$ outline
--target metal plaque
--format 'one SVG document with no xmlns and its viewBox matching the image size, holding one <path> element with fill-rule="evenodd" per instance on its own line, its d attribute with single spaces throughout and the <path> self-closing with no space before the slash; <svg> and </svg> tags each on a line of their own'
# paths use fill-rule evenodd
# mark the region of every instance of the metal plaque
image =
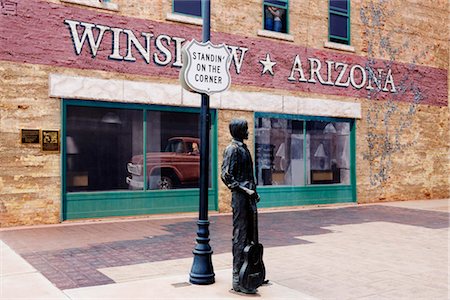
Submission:
<svg viewBox="0 0 450 300">
<path fill-rule="evenodd" d="M 38 129 L 21 129 L 21 143 L 24 144 L 39 144 L 40 142 L 40 130 Z"/>
<path fill-rule="evenodd" d="M 49 152 L 59 152 L 60 150 L 60 140 L 59 131 L 57 130 L 42 130 L 42 151 Z"/>
</svg>

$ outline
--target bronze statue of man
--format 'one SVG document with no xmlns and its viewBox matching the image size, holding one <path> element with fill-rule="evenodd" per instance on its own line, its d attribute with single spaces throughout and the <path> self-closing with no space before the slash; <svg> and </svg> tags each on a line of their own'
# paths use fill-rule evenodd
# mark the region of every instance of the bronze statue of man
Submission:
<svg viewBox="0 0 450 300">
<path fill-rule="evenodd" d="M 248 125 L 246 120 L 242 119 L 233 119 L 228 126 L 233 139 L 224 151 L 221 175 L 222 180 L 232 192 L 233 226 L 233 243 L 232 247 L 233 259 L 233 288 L 236 292 L 251 293 L 256 293 L 256 287 L 252 288 L 244 288 L 239 275 L 245 259 L 244 254 L 244 248 L 254 242 L 254 237 L 253 233 L 255 229 L 256 207 L 255 202 L 259 201 L 254 177 L 253 166 L 251 155 L 246 145 L 243 141 L 248 138 Z"/>
</svg>

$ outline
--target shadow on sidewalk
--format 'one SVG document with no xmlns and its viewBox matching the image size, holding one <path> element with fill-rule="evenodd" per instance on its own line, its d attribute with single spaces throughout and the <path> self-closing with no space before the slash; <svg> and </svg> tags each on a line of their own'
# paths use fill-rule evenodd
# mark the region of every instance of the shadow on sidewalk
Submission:
<svg viewBox="0 0 450 300">
<path fill-rule="evenodd" d="M 183 219 L 149 220 L 130 220 L 105 224 L 93 223 L 77 225 L 23 229 L 2 232 L 2 240 L 18 253 L 60 289 L 65 289 L 114 283 L 114 282 L 96 269 L 191 257 L 197 230 L 196 219 L 185 218 Z M 428 211 L 377 205 L 370 205 L 327 209 L 300 210 L 283 212 L 260 213 L 260 238 L 266 248 L 311 243 L 294 237 L 325 234 L 330 232 L 326 227 L 334 225 L 360 224 L 370 222 L 389 222 L 435 229 L 447 228 L 449 224 L 449 213 Z M 211 244 L 215 254 L 231 252 L 231 235 L 232 231 L 231 216 L 211 216 L 210 234 Z"/>
</svg>

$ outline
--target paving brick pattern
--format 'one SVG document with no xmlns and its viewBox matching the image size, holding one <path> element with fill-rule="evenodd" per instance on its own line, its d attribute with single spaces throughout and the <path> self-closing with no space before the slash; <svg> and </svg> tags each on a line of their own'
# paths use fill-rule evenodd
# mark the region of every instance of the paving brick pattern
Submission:
<svg viewBox="0 0 450 300">
<path fill-rule="evenodd" d="M 65 289 L 107 284 L 114 282 L 96 269 L 191 257 L 195 242 L 197 224 L 193 218 L 158 220 L 134 220 L 100 224 L 90 223 L 75 225 L 2 231 L 1 239 L 24 258 L 60 289 Z M 260 240 L 266 248 L 310 243 L 300 237 L 330 233 L 325 227 L 335 225 L 357 224 L 369 222 L 389 222 L 435 229 L 449 228 L 449 214 L 444 212 L 427 211 L 378 205 L 374 206 L 369 205 L 327 209 L 295 210 L 297 211 L 261 213 L 259 217 Z M 231 215 L 211 216 L 210 235 L 211 245 L 215 253 L 231 252 L 231 236 L 232 228 Z"/>
</svg>

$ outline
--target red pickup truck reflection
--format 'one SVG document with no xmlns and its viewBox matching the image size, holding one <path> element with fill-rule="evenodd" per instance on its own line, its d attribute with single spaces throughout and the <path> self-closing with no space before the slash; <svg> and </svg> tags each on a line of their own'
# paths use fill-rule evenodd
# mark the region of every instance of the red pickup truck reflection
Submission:
<svg viewBox="0 0 450 300">
<path fill-rule="evenodd" d="M 149 152 L 146 154 L 147 174 L 147 187 L 150 189 L 158 189 L 163 190 L 176 188 L 185 186 L 188 187 L 198 187 L 200 172 L 199 139 L 190 137 L 174 137 L 169 139 L 164 152 Z M 127 165 L 127 169 L 130 174 L 126 179 L 130 189 L 143 189 L 143 155 L 137 155 L 132 157 L 131 161 Z"/>
</svg>

